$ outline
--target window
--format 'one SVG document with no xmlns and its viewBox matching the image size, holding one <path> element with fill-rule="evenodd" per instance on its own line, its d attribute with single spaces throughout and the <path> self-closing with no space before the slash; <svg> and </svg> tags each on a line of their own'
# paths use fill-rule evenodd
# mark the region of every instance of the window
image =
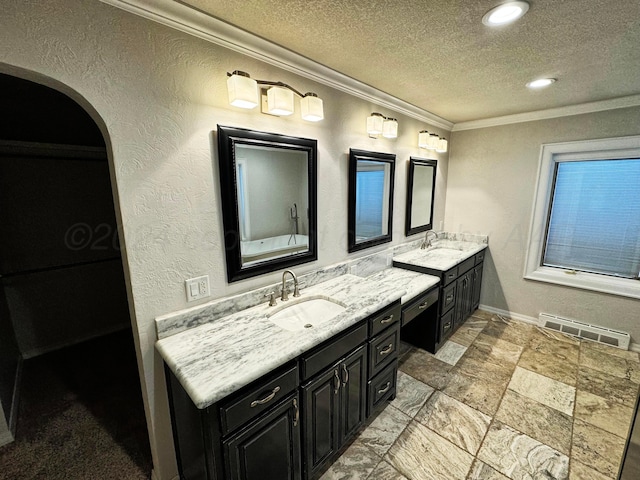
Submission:
<svg viewBox="0 0 640 480">
<path fill-rule="evenodd" d="M 640 299 L 640 284 L 637 280 L 640 270 L 640 163 L 640 137 L 621 137 L 623 138 L 543 145 L 536 198 L 534 208 L 525 273 L 525 278 L 632 297 Z"/>
</svg>

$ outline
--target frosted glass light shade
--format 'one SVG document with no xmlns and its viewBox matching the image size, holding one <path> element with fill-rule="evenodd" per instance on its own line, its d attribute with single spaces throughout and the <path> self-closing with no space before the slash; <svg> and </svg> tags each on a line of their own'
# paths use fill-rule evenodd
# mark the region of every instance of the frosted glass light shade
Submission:
<svg viewBox="0 0 640 480">
<path fill-rule="evenodd" d="M 370 135 L 379 135 L 383 133 L 383 128 L 384 116 L 378 113 L 372 113 L 367 119 L 367 133 Z"/>
<path fill-rule="evenodd" d="M 428 141 L 429 135 L 428 131 L 424 130 L 419 132 L 418 140 L 418 144 L 420 148 L 425 148 L 425 150 L 428 146 Z"/>
<path fill-rule="evenodd" d="M 437 147 L 436 148 L 436 152 L 443 153 L 447 151 L 448 147 L 448 143 L 446 139 L 442 138 L 441 137 L 438 141 Z"/>
<path fill-rule="evenodd" d="M 294 110 L 294 96 L 292 91 L 283 87 L 273 86 L 267 90 L 267 112 L 273 115 L 284 116 L 291 115 Z"/>
<path fill-rule="evenodd" d="M 323 106 L 323 101 L 314 94 L 308 93 L 300 100 L 301 110 L 301 117 L 305 120 L 314 122 L 319 121 L 324 119 Z"/>
<path fill-rule="evenodd" d="M 439 139 L 438 135 L 434 134 L 430 134 L 427 141 L 427 149 L 434 150 L 437 148 L 438 143 Z"/>
<path fill-rule="evenodd" d="M 259 96 L 257 82 L 243 72 L 234 72 L 227 80 L 229 103 L 233 106 L 247 109 L 251 109 L 257 106 Z"/>
<path fill-rule="evenodd" d="M 397 120 L 392 118 L 388 118 L 383 121 L 383 128 L 382 135 L 386 138 L 397 138 L 398 124 Z"/>
</svg>

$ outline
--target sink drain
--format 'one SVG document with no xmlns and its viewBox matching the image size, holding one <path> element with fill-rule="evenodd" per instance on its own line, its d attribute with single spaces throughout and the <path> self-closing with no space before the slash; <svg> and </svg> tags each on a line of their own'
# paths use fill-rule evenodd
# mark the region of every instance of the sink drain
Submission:
<svg viewBox="0 0 640 480">
<path fill-rule="evenodd" d="M 314 326 L 311 324 L 306 324 L 305 323 L 304 328 L 311 328 Z"/>
</svg>

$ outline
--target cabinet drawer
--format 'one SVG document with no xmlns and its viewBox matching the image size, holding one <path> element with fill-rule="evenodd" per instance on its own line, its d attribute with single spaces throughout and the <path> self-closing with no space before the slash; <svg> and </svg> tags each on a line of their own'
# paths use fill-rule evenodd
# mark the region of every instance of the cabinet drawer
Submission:
<svg viewBox="0 0 640 480">
<path fill-rule="evenodd" d="M 396 327 L 387 330 L 378 336 L 369 341 L 369 378 L 373 377 L 387 365 L 396 358 L 399 347 L 399 330 L 397 322 Z"/>
<path fill-rule="evenodd" d="M 475 255 L 475 265 L 477 265 L 482 262 L 483 262 L 485 255 L 485 250 L 483 250 Z"/>
<path fill-rule="evenodd" d="M 398 362 L 394 361 L 387 367 L 372 379 L 368 383 L 368 393 L 367 416 L 370 416 L 377 407 L 396 393 L 397 369 Z"/>
<path fill-rule="evenodd" d="M 452 333 L 454 325 L 454 317 L 455 309 L 451 309 L 450 311 L 441 317 L 440 334 L 440 341 L 441 343 Z"/>
<path fill-rule="evenodd" d="M 370 337 L 374 336 L 394 323 L 400 320 L 401 316 L 401 305 L 395 302 L 392 306 L 385 309 L 369 319 L 370 329 L 369 327 Z"/>
<path fill-rule="evenodd" d="M 362 323 L 361 325 L 335 339 L 333 339 L 308 354 L 304 354 L 301 359 L 302 378 L 304 381 L 334 363 L 354 349 L 359 345 L 367 341 L 367 323 Z"/>
<path fill-rule="evenodd" d="M 475 263 L 475 256 L 472 256 L 460 264 L 458 266 L 458 276 L 462 275 L 474 267 Z"/>
<path fill-rule="evenodd" d="M 456 266 L 444 272 L 442 277 L 442 281 L 443 285 L 447 285 L 453 281 L 458 277 L 458 266 Z"/>
<path fill-rule="evenodd" d="M 439 289 L 437 286 L 423 294 L 402 311 L 402 326 L 405 325 L 428 308 L 435 304 L 438 300 L 439 293 Z"/>
<path fill-rule="evenodd" d="M 223 435 L 231 432 L 277 403 L 298 387 L 298 369 L 297 364 L 293 364 L 273 375 L 258 380 L 239 392 L 228 401 L 223 403 L 220 409 L 221 425 Z"/>
<path fill-rule="evenodd" d="M 443 313 L 451 309 L 455 303 L 456 283 L 453 283 L 443 289 L 442 298 L 442 305 L 441 312 Z"/>
</svg>

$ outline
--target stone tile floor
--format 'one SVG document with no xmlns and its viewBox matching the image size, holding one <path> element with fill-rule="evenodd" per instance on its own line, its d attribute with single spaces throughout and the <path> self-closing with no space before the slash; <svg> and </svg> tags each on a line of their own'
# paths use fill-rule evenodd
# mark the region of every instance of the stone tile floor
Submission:
<svg viewBox="0 0 640 480">
<path fill-rule="evenodd" d="M 401 353 L 397 396 L 365 429 L 321 479 L 440 480 L 568 479 L 573 480 L 601 480 L 617 478 L 640 384 L 640 362 L 636 353 L 577 339 L 497 315 L 476 311 L 435 355 L 405 344 Z"/>
</svg>

